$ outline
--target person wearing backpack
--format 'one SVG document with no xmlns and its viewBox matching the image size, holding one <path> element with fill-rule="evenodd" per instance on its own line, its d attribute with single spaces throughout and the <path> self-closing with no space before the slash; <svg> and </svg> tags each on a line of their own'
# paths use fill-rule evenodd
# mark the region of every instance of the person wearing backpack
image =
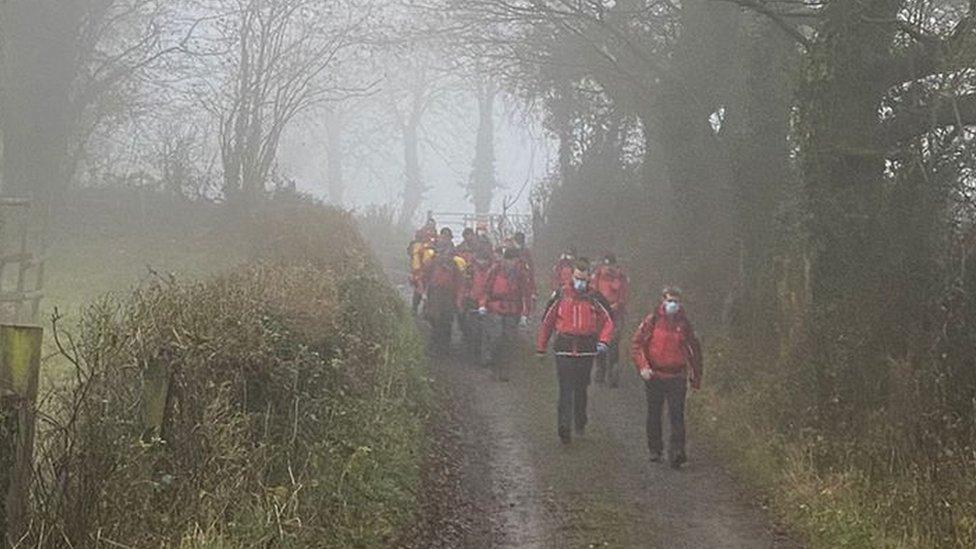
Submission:
<svg viewBox="0 0 976 549">
<path fill-rule="evenodd" d="M 432 218 L 427 220 L 424 226 L 417 230 L 413 239 L 408 246 L 408 255 L 410 266 L 410 284 L 413 290 L 411 309 L 413 315 L 417 317 L 425 292 L 423 281 L 426 266 L 434 255 L 434 248 L 437 241 L 436 222 Z"/>
<path fill-rule="evenodd" d="M 450 344 L 454 319 L 459 296 L 463 290 L 463 277 L 464 263 L 463 259 L 455 255 L 450 230 L 445 227 L 435 247 L 434 258 L 426 265 L 423 286 L 426 292 L 424 315 L 431 327 L 431 347 L 434 352 L 440 354 L 446 353 Z"/>
<path fill-rule="evenodd" d="M 573 273 L 576 262 L 576 251 L 574 247 L 567 247 L 555 264 L 552 269 L 550 284 L 552 291 L 557 291 L 566 286 L 572 284 Z"/>
<path fill-rule="evenodd" d="M 629 279 L 618 264 L 615 254 L 606 253 L 602 263 L 594 272 L 591 283 L 593 290 L 602 295 L 609 305 L 611 315 L 617 328 L 613 338 L 609 345 L 608 352 L 596 358 L 595 381 L 599 384 L 606 382 L 612 387 L 617 387 L 619 383 L 619 352 L 620 336 L 624 325 L 626 306 L 629 290 Z"/>
<path fill-rule="evenodd" d="M 686 461 L 684 412 L 688 380 L 695 391 L 701 387 L 703 364 L 701 346 L 687 317 L 681 299 L 681 290 L 672 286 L 663 291 L 661 302 L 653 312 L 646 316 L 633 336 L 631 342 L 631 356 L 644 383 L 648 408 L 646 430 L 651 462 L 661 462 L 663 449 L 662 434 L 662 408 L 667 403 L 670 423 L 669 460 L 674 469 L 680 468 Z"/>
<path fill-rule="evenodd" d="M 483 286 L 477 290 L 479 297 L 479 315 L 486 321 L 482 349 L 482 365 L 493 365 L 498 381 L 508 381 L 511 358 L 511 352 L 516 346 L 518 328 L 527 326 L 527 318 L 530 313 L 533 287 L 528 271 L 520 260 L 520 252 L 517 248 L 511 247 L 503 250 L 501 261 L 496 262 L 486 274 Z"/>
<path fill-rule="evenodd" d="M 482 354 L 483 335 L 485 320 L 479 313 L 480 305 L 480 293 L 484 291 L 488 275 L 495 262 L 493 258 L 491 249 L 482 246 L 476 248 L 472 258 L 467 264 L 463 284 L 463 288 L 459 299 L 458 308 L 460 324 L 465 348 L 476 360 L 480 361 Z"/>
<path fill-rule="evenodd" d="M 588 261 L 581 259 L 575 263 L 571 283 L 556 291 L 546 307 L 537 337 L 536 346 L 537 356 L 544 359 L 550 339 L 554 339 L 553 344 L 559 390 L 557 409 L 557 434 L 564 444 L 571 443 L 571 427 L 575 427 L 576 435 L 583 436 L 587 422 L 587 394 L 594 357 L 606 352 L 614 331 L 614 324 L 610 313 L 601 296 L 589 288 L 590 275 Z"/>
</svg>

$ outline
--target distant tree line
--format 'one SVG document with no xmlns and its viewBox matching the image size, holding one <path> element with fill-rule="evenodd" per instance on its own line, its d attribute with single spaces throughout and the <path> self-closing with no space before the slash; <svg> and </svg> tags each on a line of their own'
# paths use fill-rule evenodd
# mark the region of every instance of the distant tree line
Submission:
<svg viewBox="0 0 976 549">
<path fill-rule="evenodd" d="M 361 3 L 345 0 L 83 0 L 66 3 L 55 0 L 7 0 L 0 3 L 0 177 L 5 195 L 31 196 L 46 207 L 56 209 L 68 190 L 81 186 L 142 188 L 184 199 L 221 201 L 236 209 L 246 209 L 269 194 L 290 192 L 295 183 L 282 167 L 282 149 L 312 135 L 312 158 L 297 161 L 315 165 L 331 203 L 344 204 L 349 180 L 391 179 L 399 187 L 397 207 L 401 224 L 414 223 L 431 185 L 424 171 L 424 155 L 456 156 L 457 140 L 432 132 L 425 126 L 455 119 L 460 131 L 470 135 L 472 162 L 470 180 L 460 181 L 479 210 L 489 209 L 495 188 L 493 128 L 497 121 L 494 107 L 499 88 L 490 73 L 480 69 L 477 50 L 456 51 L 444 18 L 430 19 L 395 0 Z M 479 112 L 456 112 L 464 99 Z"/>
</svg>

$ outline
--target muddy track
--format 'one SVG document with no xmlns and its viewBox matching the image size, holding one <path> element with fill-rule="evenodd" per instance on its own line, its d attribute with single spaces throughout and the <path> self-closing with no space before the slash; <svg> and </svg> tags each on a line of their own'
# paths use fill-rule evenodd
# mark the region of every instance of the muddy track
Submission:
<svg viewBox="0 0 976 549">
<path fill-rule="evenodd" d="M 421 545 L 448 547 L 539 547 L 782 548 L 799 546 L 778 531 L 757 505 L 742 493 L 706 446 L 689 433 L 690 464 L 680 472 L 648 461 L 643 433 L 644 399 L 637 373 L 625 371 L 620 388 L 590 387 L 590 423 L 586 436 L 562 447 L 555 435 L 555 373 L 550 360 L 541 365 L 528 356 L 521 357 L 509 383 L 494 382 L 488 372 L 472 365 L 457 347 L 449 356 L 434 360 L 430 373 L 441 406 L 450 411 L 440 414 L 438 431 L 451 433 L 453 441 L 445 450 L 454 453 L 452 479 L 436 498 L 452 501 Z M 443 492 L 452 488 L 458 491 L 452 496 Z"/>
</svg>

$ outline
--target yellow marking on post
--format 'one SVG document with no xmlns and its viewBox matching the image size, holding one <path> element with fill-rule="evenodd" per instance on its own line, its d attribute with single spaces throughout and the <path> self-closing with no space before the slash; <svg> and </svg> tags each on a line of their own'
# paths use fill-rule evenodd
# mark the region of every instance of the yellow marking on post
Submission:
<svg viewBox="0 0 976 549">
<path fill-rule="evenodd" d="M 0 416 L 6 416 L 2 432 L 4 436 L 0 443 L 5 459 L 5 470 L 0 470 L 0 487 L 5 493 L 0 493 L 3 498 L 0 513 L 0 544 L 6 544 L 21 537 L 27 527 L 26 508 L 29 492 L 29 481 L 32 469 L 35 420 L 35 407 L 41 355 L 42 329 L 35 326 L 0 325 Z"/>
<path fill-rule="evenodd" d="M 32 326 L 6 325 L 0 325 L 0 387 L 20 397 L 32 400 L 36 397 L 37 385 L 40 364 L 41 342 L 43 331 L 40 327 Z"/>
</svg>

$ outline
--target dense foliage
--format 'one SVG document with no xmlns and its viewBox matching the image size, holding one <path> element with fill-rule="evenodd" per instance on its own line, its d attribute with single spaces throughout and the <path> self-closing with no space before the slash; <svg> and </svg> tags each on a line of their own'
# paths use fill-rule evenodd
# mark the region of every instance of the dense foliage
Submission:
<svg viewBox="0 0 976 549">
<path fill-rule="evenodd" d="M 972 546 L 976 532 L 976 453 L 972 444 L 976 429 L 976 324 L 971 252 L 975 213 L 972 197 L 976 5 L 954 0 L 892 0 L 804 2 L 708 1 L 661 2 L 637 0 L 612 3 L 486 2 L 456 11 L 491 37 L 510 90 L 544 111 L 547 127 L 559 141 L 559 167 L 535 195 L 546 224 L 539 238 L 543 258 L 574 242 L 591 254 L 611 247 L 633 267 L 641 303 L 665 282 L 683 285 L 695 315 L 727 343 L 711 367 L 713 431 L 743 455 L 767 457 L 751 463 L 779 474 L 756 475 L 816 540 L 827 546 L 888 543 Z"/>
</svg>

